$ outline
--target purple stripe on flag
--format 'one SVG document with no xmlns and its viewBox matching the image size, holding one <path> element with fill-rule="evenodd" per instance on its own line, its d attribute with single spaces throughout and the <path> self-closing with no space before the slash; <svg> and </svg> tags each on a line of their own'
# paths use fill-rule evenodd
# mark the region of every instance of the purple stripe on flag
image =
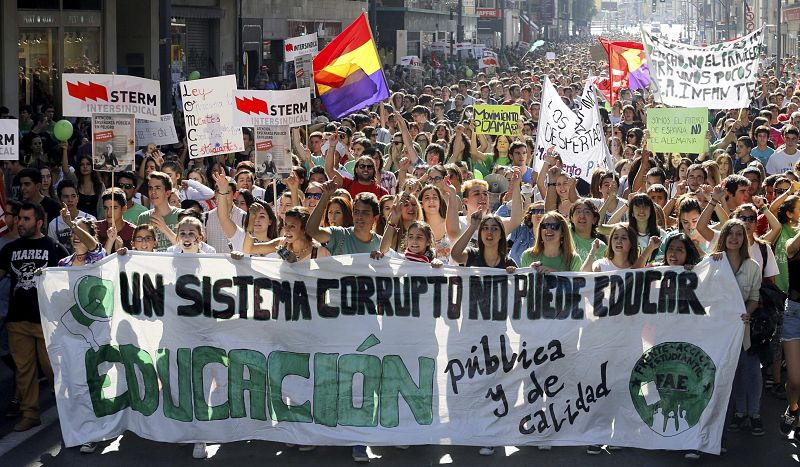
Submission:
<svg viewBox="0 0 800 467">
<path fill-rule="evenodd" d="M 646 63 L 642 63 L 642 65 L 637 69 L 633 71 L 629 72 L 628 78 L 629 82 L 628 88 L 632 90 L 640 89 L 644 89 L 650 84 L 651 80 L 648 67 Z"/>
<path fill-rule="evenodd" d="M 389 92 L 381 69 L 370 75 L 366 75 L 363 70 L 359 70 L 348 76 L 343 87 L 331 89 L 320 97 L 328 112 L 336 118 L 340 118 L 389 97 Z"/>
</svg>

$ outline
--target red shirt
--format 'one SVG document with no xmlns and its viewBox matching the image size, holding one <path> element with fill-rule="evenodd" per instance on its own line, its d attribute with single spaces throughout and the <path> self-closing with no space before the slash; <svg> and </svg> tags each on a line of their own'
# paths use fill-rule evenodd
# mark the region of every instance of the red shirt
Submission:
<svg viewBox="0 0 800 467">
<path fill-rule="evenodd" d="M 354 199 L 359 193 L 366 192 L 372 193 L 376 195 L 378 199 L 385 195 L 389 194 L 385 188 L 378 184 L 374 183 L 367 185 L 360 183 L 354 179 L 344 179 L 343 186 L 350 194 Z"/>
<path fill-rule="evenodd" d="M 116 224 L 118 235 L 122 240 L 124 248 L 125 247 L 131 250 L 134 231 L 136 226 L 128 221 L 123 220 L 123 225 Z M 100 244 L 104 247 L 108 238 L 107 231 L 110 226 L 110 220 L 106 219 L 95 223 Z M 108 254 L 112 253 L 110 250 Z"/>
</svg>

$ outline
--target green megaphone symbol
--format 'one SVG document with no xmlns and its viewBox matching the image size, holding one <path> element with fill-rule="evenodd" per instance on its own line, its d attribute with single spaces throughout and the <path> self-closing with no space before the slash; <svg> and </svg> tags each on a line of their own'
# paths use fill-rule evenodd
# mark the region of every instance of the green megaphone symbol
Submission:
<svg viewBox="0 0 800 467">
<path fill-rule="evenodd" d="M 70 311 L 72 315 L 79 323 L 88 327 L 95 321 L 107 321 L 112 317 L 114 306 L 114 284 L 112 281 L 99 278 L 95 276 L 83 276 L 75 285 L 75 294 L 76 304 L 71 307 Z"/>
</svg>

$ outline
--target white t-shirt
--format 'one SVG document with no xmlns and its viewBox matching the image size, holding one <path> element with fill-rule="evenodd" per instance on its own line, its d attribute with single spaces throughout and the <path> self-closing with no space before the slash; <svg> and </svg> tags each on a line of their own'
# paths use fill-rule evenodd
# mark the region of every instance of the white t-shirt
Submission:
<svg viewBox="0 0 800 467">
<path fill-rule="evenodd" d="M 598 270 L 601 272 L 610 272 L 615 271 L 619 269 L 612 262 L 612 261 L 607 258 L 601 258 L 601 259 L 594 261 L 592 268 L 594 270 Z"/>
<path fill-rule="evenodd" d="M 765 249 L 767 253 L 767 260 L 766 269 L 764 266 L 761 250 L 758 243 L 754 242 L 750 247 L 750 255 L 753 260 L 755 260 L 764 271 L 763 278 L 767 278 L 777 276 L 779 272 L 778 266 L 772 249 L 769 245 L 765 245 Z"/>
<path fill-rule="evenodd" d="M 768 175 L 783 173 L 787 171 L 791 171 L 794 164 L 800 157 L 800 152 L 796 151 L 792 154 L 787 154 L 784 149 L 774 152 L 768 159 L 765 169 Z"/>
<path fill-rule="evenodd" d="M 216 253 L 216 249 L 204 242 L 200 242 L 200 253 Z M 183 253 L 180 245 L 172 245 L 167 248 L 166 252 L 171 253 Z"/>
</svg>

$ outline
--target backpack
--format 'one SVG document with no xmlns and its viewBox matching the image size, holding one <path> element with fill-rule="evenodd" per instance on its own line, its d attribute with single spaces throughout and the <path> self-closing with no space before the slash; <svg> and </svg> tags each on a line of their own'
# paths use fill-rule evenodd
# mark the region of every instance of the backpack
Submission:
<svg viewBox="0 0 800 467">
<path fill-rule="evenodd" d="M 750 331 L 751 349 L 752 353 L 758 352 L 759 348 L 769 343 L 775 334 L 777 327 L 781 320 L 784 307 L 787 296 L 774 284 L 763 280 L 759 292 L 760 298 L 758 307 L 752 314 L 750 320 Z M 767 252 L 767 248 L 764 244 L 758 243 L 762 256 L 762 279 L 768 257 Z"/>
</svg>

